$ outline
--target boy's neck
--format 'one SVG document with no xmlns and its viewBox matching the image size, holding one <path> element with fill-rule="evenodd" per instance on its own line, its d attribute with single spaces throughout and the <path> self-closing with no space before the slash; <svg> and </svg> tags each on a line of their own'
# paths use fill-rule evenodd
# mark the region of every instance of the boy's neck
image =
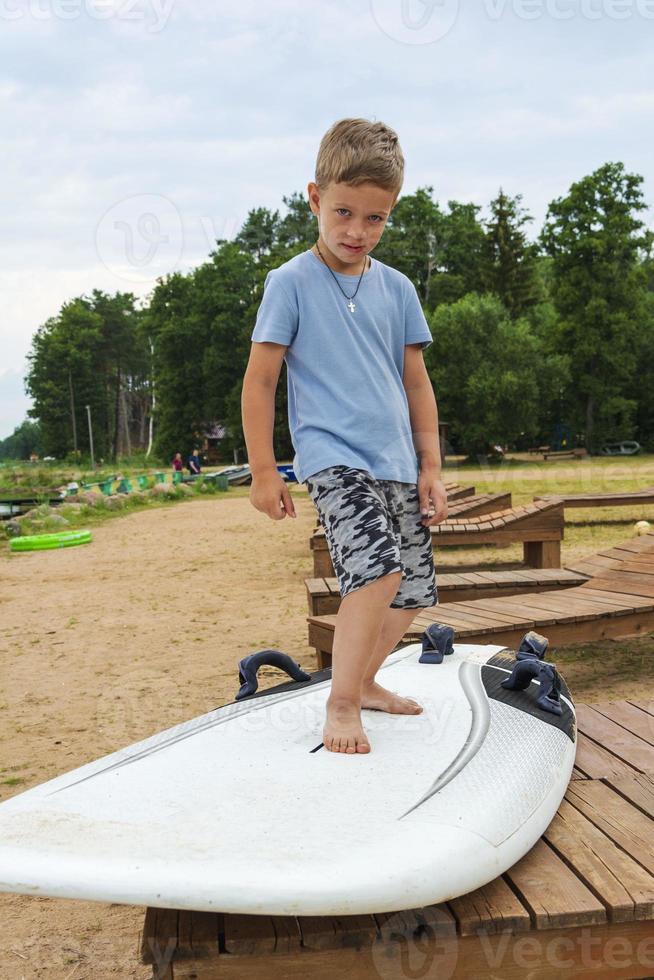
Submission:
<svg viewBox="0 0 654 980">
<path fill-rule="evenodd" d="M 317 258 L 335 272 L 354 277 L 362 274 L 362 268 L 369 270 L 372 261 L 368 255 L 365 256 L 365 266 L 358 262 L 355 268 L 347 264 L 341 263 L 321 240 L 310 249 Z M 320 252 L 318 250 L 319 246 Z"/>
</svg>

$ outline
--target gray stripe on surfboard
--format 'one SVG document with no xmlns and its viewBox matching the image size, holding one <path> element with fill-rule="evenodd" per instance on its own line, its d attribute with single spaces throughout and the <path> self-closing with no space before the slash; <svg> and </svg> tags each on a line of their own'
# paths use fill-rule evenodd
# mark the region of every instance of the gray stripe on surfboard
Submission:
<svg viewBox="0 0 654 980">
<path fill-rule="evenodd" d="M 439 776 L 423 796 L 408 810 L 398 818 L 400 820 L 415 810 L 432 797 L 460 773 L 478 752 L 483 744 L 489 729 L 491 716 L 489 701 L 481 679 L 481 665 L 470 661 L 463 661 L 459 667 L 459 676 L 461 685 L 470 706 L 472 714 L 470 727 L 467 738 L 458 754 L 450 764 Z"/>
</svg>

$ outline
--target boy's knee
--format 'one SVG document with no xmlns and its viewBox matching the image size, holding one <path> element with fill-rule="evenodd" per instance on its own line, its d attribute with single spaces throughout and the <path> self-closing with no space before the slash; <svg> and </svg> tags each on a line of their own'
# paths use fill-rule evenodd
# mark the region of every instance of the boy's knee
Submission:
<svg viewBox="0 0 654 980">
<path fill-rule="evenodd" d="M 390 596 L 391 598 L 395 596 L 400 586 L 402 578 L 402 573 L 399 569 L 395 571 L 388 573 L 375 580 L 372 585 L 377 586 L 379 590 L 382 590 Z"/>
</svg>

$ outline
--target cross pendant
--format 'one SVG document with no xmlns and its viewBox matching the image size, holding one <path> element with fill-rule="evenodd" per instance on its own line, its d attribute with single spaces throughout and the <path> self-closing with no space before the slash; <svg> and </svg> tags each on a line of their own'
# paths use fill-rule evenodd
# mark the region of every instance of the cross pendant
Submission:
<svg viewBox="0 0 654 980">
<path fill-rule="evenodd" d="M 355 311 L 356 307 L 353 301 L 352 302 L 351 298 L 347 305 L 350 310 L 351 314 Z"/>
</svg>

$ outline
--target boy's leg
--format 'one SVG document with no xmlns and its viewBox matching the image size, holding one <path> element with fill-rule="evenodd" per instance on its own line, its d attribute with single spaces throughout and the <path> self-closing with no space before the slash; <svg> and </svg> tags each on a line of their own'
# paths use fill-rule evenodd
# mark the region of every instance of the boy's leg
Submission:
<svg viewBox="0 0 654 980">
<path fill-rule="evenodd" d="M 323 740 L 329 750 L 343 752 L 366 752 L 371 750 L 361 724 L 362 680 L 367 671 L 372 651 L 376 651 L 389 607 L 398 594 L 402 601 L 396 605 L 406 605 L 408 597 L 401 595 L 402 565 L 400 559 L 401 537 L 384 489 L 368 472 L 338 464 L 320 471 L 305 482 L 318 511 L 325 533 L 342 597 L 337 619 L 332 654 L 332 685 Z M 368 702 L 365 706 L 396 712 L 411 713 L 422 710 L 414 703 L 376 687 L 367 690 Z M 408 601 L 415 607 L 415 601 L 410 595 Z M 393 627 L 393 639 L 399 628 Z M 391 641 L 385 636 L 384 647 Z M 394 697 L 393 707 L 388 703 Z"/>
<path fill-rule="evenodd" d="M 390 653 L 394 651 L 416 616 L 421 610 L 416 608 L 410 609 L 389 608 L 386 611 L 375 647 L 370 655 L 362 681 L 362 707 L 376 708 L 394 713 L 419 713 L 422 709 L 417 703 L 394 694 L 377 684 L 374 679 L 380 667 Z"/>
<path fill-rule="evenodd" d="M 323 735 L 324 746 L 330 750 L 349 753 L 370 751 L 370 746 L 361 723 L 361 679 L 370 658 L 370 650 L 375 649 L 382 627 L 385 613 L 398 588 L 401 572 L 397 571 L 386 575 L 349 593 L 343 598 L 338 611 L 335 629 L 332 654 L 332 683 L 327 705 L 327 713 Z"/>
<path fill-rule="evenodd" d="M 376 707 L 390 712 L 417 713 L 422 710 L 415 702 L 398 696 L 375 682 L 375 676 L 387 656 L 394 650 L 415 618 L 423 609 L 432 607 L 438 603 L 438 598 L 430 529 L 421 524 L 420 504 L 416 485 L 392 481 L 381 481 L 380 485 L 387 500 L 404 570 L 400 586 L 386 614 L 376 645 L 373 649 L 362 682 L 362 707 Z"/>
</svg>

